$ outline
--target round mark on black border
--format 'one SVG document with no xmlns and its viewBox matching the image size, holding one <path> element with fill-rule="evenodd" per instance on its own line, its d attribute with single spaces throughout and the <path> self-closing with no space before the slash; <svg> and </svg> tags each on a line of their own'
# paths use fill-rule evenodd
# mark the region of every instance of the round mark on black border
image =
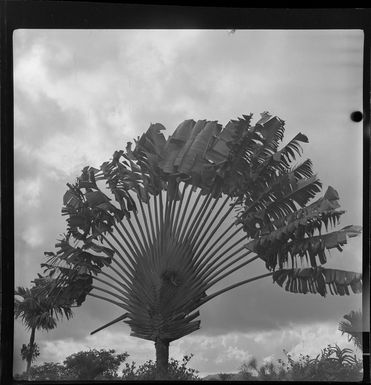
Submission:
<svg viewBox="0 0 371 385">
<path fill-rule="evenodd" d="M 362 112 L 358 111 L 353 111 L 350 116 L 351 120 L 355 122 L 360 122 L 363 118 L 363 116 Z"/>
</svg>

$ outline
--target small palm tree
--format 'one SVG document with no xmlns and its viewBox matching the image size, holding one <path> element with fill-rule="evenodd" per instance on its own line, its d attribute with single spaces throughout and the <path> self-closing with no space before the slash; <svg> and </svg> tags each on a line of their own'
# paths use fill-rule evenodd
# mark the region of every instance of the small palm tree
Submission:
<svg viewBox="0 0 371 385">
<path fill-rule="evenodd" d="M 124 150 L 116 151 L 111 160 L 103 163 L 99 168 L 85 167 L 81 175 L 65 194 L 62 214 L 67 216 L 67 233 L 57 244 L 57 252 L 46 252 L 47 262 L 42 265 L 49 274 L 44 280 L 50 283 L 44 295 L 61 296 L 80 305 L 88 295 L 111 303 L 121 308 L 125 313 L 94 332 L 122 320 L 131 326 L 132 336 L 155 342 L 158 378 L 166 377 L 168 369 L 169 343 L 199 329 L 200 324 L 198 308 L 214 298 L 239 286 L 268 277 L 289 292 L 349 295 L 349 287 L 355 293 L 361 293 L 362 276 L 358 273 L 325 268 L 327 250 L 336 248 L 341 251 L 348 238 L 358 235 L 362 229 L 358 226 L 347 226 L 337 231 L 327 232 L 329 225 L 335 226 L 344 212 L 339 210 L 338 193 L 331 186 L 318 200 L 312 200 L 321 190 L 321 183 L 313 172 L 310 159 L 298 164 L 292 163 L 302 150 L 300 144 L 309 140 L 301 132 L 280 149 L 285 122 L 264 112 L 257 124 L 251 125 L 252 115 L 230 121 L 224 128 L 215 121 L 186 119 L 167 140 L 161 132 L 165 127 L 155 123 L 136 141 L 134 149 L 129 142 Z M 227 277 L 257 260 L 262 260 L 269 272 L 255 277 L 250 277 L 210 293 L 213 287 Z M 307 265 L 299 268 L 298 261 Z"/>
<path fill-rule="evenodd" d="M 68 319 L 72 317 L 72 309 L 67 305 L 63 305 L 53 302 L 51 297 L 47 298 L 38 296 L 38 288 L 34 286 L 30 288 L 17 287 L 15 291 L 14 316 L 21 319 L 26 328 L 31 331 L 28 347 L 24 344 L 22 348 L 22 358 L 26 360 L 27 364 L 26 371 L 27 378 L 29 376 L 31 364 L 38 355 L 38 348 L 35 342 L 35 331 L 42 329 L 47 331 L 53 329 L 57 326 L 57 321 L 60 316 L 64 316 Z"/>
<path fill-rule="evenodd" d="M 344 319 L 339 322 L 339 329 L 344 335 L 344 333 L 348 334 L 348 339 L 353 342 L 355 346 L 362 350 L 362 336 L 363 324 L 362 313 L 359 309 L 358 311 L 353 311 L 343 316 Z"/>
</svg>

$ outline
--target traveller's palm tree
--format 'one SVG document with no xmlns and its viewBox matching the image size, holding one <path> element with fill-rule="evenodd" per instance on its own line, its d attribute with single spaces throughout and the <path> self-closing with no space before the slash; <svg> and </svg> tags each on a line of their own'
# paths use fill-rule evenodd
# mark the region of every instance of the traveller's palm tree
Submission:
<svg viewBox="0 0 371 385">
<path fill-rule="evenodd" d="M 300 142 L 308 142 L 307 137 L 300 133 L 279 150 L 284 132 L 284 121 L 263 112 L 261 119 L 251 126 L 251 115 L 229 122 L 224 128 L 215 121 L 185 120 L 167 140 L 161 132 L 165 128 L 160 124 L 152 124 L 133 146 L 129 142 L 125 150 L 116 151 L 111 160 L 102 164 L 100 168 L 86 167 L 75 184 L 68 184 L 62 213 L 67 216 L 68 227 L 66 236 L 57 243 L 58 253 L 47 252 L 48 261 L 43 265 L 49 273 L 47 280 L 53 285 L 48 295 L 57 294 L 81 305 L 87 294 L 119 306 L 126 313 L 99 329 L 121 320 L 130 325 L 133 336 L 154 341 L 159 377 L 166 376 L 169 343 L 199 329 L 200 324 L 198 308 L 212 299 L 234 288 L 269 276 L 289 292 L 349 295 L 349 287 L 355 293 L 361 292 L 362 274 L 325 268 L 327 250 L 334 248 L 341 250 L 348 238 L 359 234 L 360 226 L 348 226 L 336 231 L 326 232 L 329 225 L 335 225 L 344 211 L 339 210 L 338 193 L 331 187 L 318 200 L 312 200 L 321 190 L 321 183 L 313 173 L 310 159 L 295 165 L 291 164 L 301 152 Z M 213 292 L 212 288 L 222 280 L 256 260 L 263 260 L 268 272 L 242 281 Z M 305 268 L 298 267 L 298 260 L 307 264 Z"/>
<path fill-rule="evenodd" d="M 53 329 L 57 326 L 57 322 L 60 317 L 64 316 L 68 319 L 72 317 L 72 309 L 67 305 L 59 304 L 50 298 L 38 295 L 38 288 L 34 286 L 30 288 L 17 287 L 15 291 L 14 314 L 15 318 L 21 319 L 26 328 L 31 331 L 29 345 L 22 348 L 22 354 L 26 360 L 27 365 L 26 372 L 27 376 L 29 375 L 31 364 L 35 356 L 35 351 L 37 347 L 35 341 L 35 334 L 36 330 L 49 330 Z"/>
<path fill-rule="evenodd" d="M 344 319 L 339 322 L 339 330 L 342 334 L 347 333 L 349 341 L 353 341 L 356 347 L 362 350 L 363 320 L 361 311 L 353 311 L 343 316 Z"/>
</svg>

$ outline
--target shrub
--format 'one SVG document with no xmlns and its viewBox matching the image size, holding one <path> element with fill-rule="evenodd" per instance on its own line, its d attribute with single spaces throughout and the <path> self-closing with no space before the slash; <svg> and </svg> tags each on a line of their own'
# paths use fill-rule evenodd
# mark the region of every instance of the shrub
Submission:
<svg viewBox="0 0 371 385">
<path fill-rule="evenodd" d="M 29 375 L 30 375 L 30 380 L 67 380 L 74 379 L 73 375 L 63 364 L 51 362 L 45 362 L 41 365 L 36 365 L 31 367 Z M 27 375 L 25 371 L 21 374 L 14 375 L 14 380 L 23 380 L 27 379 Z"/>
<path fill-rule="evenodd" d="M 170 358 L 168 371 L 169 375 L 169 380 L 199 380 L 198 371 L 194 369 L 187 367 L 189 362 L 193 356 L 193 354 L 183 356 L 181 362 L 172 358 Z M 156 362 L 149 360 L 137 368 L 135 362 L 125 364 L 123 371 L 122 380 L 154 380 L 156 375 Z"/>
<path fill-rule="evenodd" d="M 298 360 L 294 360 L 291 355 L 286 353 L 288 360 L 288 375 L 289 379 L 294 380 L 321 381 L 360 381 L 362 378 L 362 361 L 357 359 L 356 356 L 351 349 L 346 348 L 342 349 L 337 345 L 333 346 L 329 345 L 320 352 L 316 358 L 311 358 L 307 355 L 305 356 L 301 354 Z"/>
<path fill-rule="evenodd" d="M 322 349 L 320 354 L 313 358 L 308 355 L 299 354 L 299 358 L 295 359 L 284 350 L 287 361 L 280 359 L 276 363 L 270 362 L 258 367 L 255 357 L 241 366 L 239 374 L 240 378 L 244 380 L 285 381 L 362 381 L 362 360 L 358 360 L 352 350 L 347 348 L 342 349 L 337 345 L 331 346 L 329 344 L 326 348 Z M 253 370 L 258 374 L 253 376 Z"/>
</svg>

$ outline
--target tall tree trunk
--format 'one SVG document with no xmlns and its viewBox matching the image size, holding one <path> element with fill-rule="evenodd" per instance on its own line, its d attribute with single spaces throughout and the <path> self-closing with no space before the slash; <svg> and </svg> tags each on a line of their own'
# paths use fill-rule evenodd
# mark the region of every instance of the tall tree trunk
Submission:
<svg viewBox="0 0 371 385">
<path fill-rule="evenodd" d="M 169 379 L 168 372 L 169 349 L 169 341 L 160 339 L 159 338 L 155 341 L 156 357 L 156 380 L 164 380 Z"/>
<path fill-rule="evenodd" d="M 31 328 L 31 333 L 29 345 L 30 348 L 29 353 L 27 357 L 27 363 L 26 374 L 29 381 L 30 379 L 30 371 L 33 355 L 33 350 L 35 338 L 35 328 Z"/>
</svg>

